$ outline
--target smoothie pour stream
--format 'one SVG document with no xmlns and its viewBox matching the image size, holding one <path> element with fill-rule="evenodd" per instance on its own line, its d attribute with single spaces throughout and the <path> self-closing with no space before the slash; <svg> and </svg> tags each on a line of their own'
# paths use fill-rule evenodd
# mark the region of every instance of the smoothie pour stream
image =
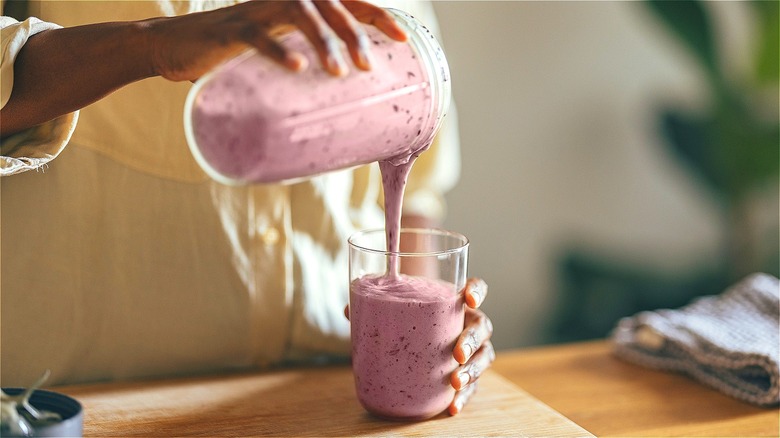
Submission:
<svg viewBox="0 0 780 438">
<path fill-rule="evenodd" d="M 405 255 L 401 253 L 401 222 L 403 194 L 410 171 L 419 154 L 430 146 L 432 134 L 419 149 L 413 147 L 405 154 L 379 161 L 384 192 L 385 214 L 385 252 L 374 253 L 372 257 L 385 258 L 386 267 L 384 272 L 360 274 L 363 269 L 360 260 L 372 258 L 371 250 L 364 254 L 360 234 L 350 238 L 350 316 L 353 355 L 352 361 L 358 399 L 366 410 L 385 419 L 422 420 L 438 415 L 452 402 L 455 392 L 450 383 L 450 375 L 458 365 L 452 355 L 454 344 L 464 327 L 464 304 L 460 288 L 464 285 L 468 242 L 463 238 L 460 249 L 441 257 L 438 253 L 419 258 L 411 254 L 415 262 L 430 262 L 450 275 L 439 272 L 432 279 L 425 276 L 409 276 L 402 273 L 401 266 Z M 432 249 L 437 251 L 457 246 L 450 242 Z M 413 238 L 416 232 L 406 231 Z"/>
</svg>

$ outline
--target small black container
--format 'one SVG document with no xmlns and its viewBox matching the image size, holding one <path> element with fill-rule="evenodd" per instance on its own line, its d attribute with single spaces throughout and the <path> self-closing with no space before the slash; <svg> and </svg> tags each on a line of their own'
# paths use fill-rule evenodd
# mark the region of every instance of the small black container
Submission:
<svg viewBox="0 0 780 438">
<path fill-rule="evenodd" d="M 39 410 L 51 411 L 57 413 L 62 417 L 62 421 L 37 427 L 33 425 L 34 433 L 33 437 L 81 437 L 83 433 L 83 410 L 81 404 L 76 400 L 66 395 L 51 391 L 45 390 L 35 390 L 32 394 L 29 401 L 31 405 Z M 5 393 L 12 396 L 17 395 L 23 392 L 25 388 L 1 388 Z M 4 433 L 3 436 L 9 436 Z"/>
</svg>

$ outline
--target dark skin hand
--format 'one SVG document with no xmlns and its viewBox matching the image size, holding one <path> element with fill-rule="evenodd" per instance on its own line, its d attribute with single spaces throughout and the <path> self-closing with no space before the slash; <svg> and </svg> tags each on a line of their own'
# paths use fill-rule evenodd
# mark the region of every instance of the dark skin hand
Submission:
<svg viewBox="0 0 780 438">
<path fill-rule="evenodd" d="M 452 355 L 460 365 L 451 375 L 451 383 L 457 392 L 453 401 L 449 407 L 449 414 L 454 415 L 460 412 L 477 387 L 477 380 L 485 369 L 490 367 L 495 358 L 495 351 L 490 340 L 493 332 L 492 323 L 485 313 L 478 309 L 486 296 L 488 288 L 486 283 L 482 280 L 477 278 L 470 278 L 464 290 L 466 305 L 464 330 L 457 341 Z"/>
<path fill-rule="evenodd" d="M 345 44 L 352 62 L 358 69 L 370 69 L 367 37 L 360 23 L 373 25 L 393 39 L 405 42 L 406 34 L 385 10 L 361 1 L 255 0 L 220 9 L 174 17 L 161 17 L 138 21 L 102 23 L 43 31 L 31 37 L 21 50 L 14 65 L 14 87 L 10 99 L 0 112 L 0 136 L 4 137 L 84 107 L 128 84 L 149 77 L 160 76 L 173 81 L 193 81 L 223 61 L 250 47 L 291 70 L 306 68 L 306 60 L 301 54 L 288 51 L 275 38 L 296 28 L 304 33 L 314 48 L 324 69 L 335 76 L 345 74 L 348 68 L 340 49 L 341 41 Z"/>
</svg>

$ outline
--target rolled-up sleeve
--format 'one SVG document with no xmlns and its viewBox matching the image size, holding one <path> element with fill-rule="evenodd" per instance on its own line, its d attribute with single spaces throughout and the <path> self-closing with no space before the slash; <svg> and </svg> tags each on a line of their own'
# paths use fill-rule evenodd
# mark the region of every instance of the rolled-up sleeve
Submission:
<svg viewBox="0 0 780 438">
<path fill-rule="evenodd" d="M 33 169 L 41 168 L 58 155 L 68 143 L 77 123 L 78 111 L 58 117 L 53 120 L 3 138 L 0 144 L 0 176 L 7 176 Z M 14 79 L 14 63 L 19 52 L 30 37 L 45 30 L 59 28 L 57 24 L 45 22 L 33 17 L 21 22 L 3 15 L 0 19 L 0 54 L 2 58 L 0 64 L 0 108 L 4 107 L 12 95 Z"/>
</svg>

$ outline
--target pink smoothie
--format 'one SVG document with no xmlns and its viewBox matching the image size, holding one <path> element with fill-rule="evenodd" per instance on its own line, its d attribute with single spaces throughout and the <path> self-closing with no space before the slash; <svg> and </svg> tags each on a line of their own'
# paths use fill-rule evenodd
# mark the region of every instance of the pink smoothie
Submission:
<svg viewBox="0 0 780 438">
<path fill-rule="evenodd" d="M 388 263 L 387 274 L 394 277 L 398 272 L 397 256 L 391 255 L 398 252 L 400 248 L 400 235 L 402 212 L 403 197 L 407 181 L 413 165 L 417 157 L 417 153 L 406 158 L 406 162 L 399 164 L 395 164 L 390 161 L 380 161 L 379 165 L 382 177 L 382 182 L 384 194 L 386 241 L 386 245 L 387 251 L 391 254 L 388 258 Z"/>
<path fill-rule="evenodd" d="M 387 269 L 384 275 L 367 275 L 354 280 L 350 286 L 350 310 L 352 341 L 352 360 L 358 398 L 365 409 L 378 416 L 395 419 L 418 420 L 429 418 L 443 411 L 452 402 L 455 392 L 450 383 L 450 375 L 458 365 L 453 356 L 454 345 L 464 326 L 464 312 L 462 296 L 454 284 L 444 281 L 404 275 L 399 272 L 398 257 L 392 254 L 399 252 L 403 196 L 409 174 L 419 154 L 430 146 L 428 141 L 423 147 L 389 159 L 379 160 L 384 194 L 387 259 Z"/>
<path fill-rule="evenodd" d="M 418 277 L 377 275 L 367 275 L 352 282 L 350 292 L 353 362 L 358 399 L 367 410 L 382 417 L 409 419 L 425 419 L 442 412 L 453 401 L 454 390 L 450 383 L 450 375 L 458 365 L 452 354 L 453 347 L 464 326 L 463 295 L 456 292 L 452 283 Z"/>
<path fill-rule="evenodd" d="M 372 70 L 367 72 L 352 67 L 346 76 L 334 79 L 314 64 L 301 73 L 293 74 L 261 56 L 249 53 L 233 60 L 198 82 L 188 98 L 185 121 L 188 142 L 196 159 L 213 178 L 229 184 L 293 181 L 330 171 L 389 159 L 398 165 L 411 154 L 429 147 L 445 108 L 434 108 L 430 78 L 411 44 L 394 42 L 369 25 L 366 29 L 371 41 Z M 299 31 L 284 40 L 286 46 L 307 56 L 312 64 L 318 62 L 310 45 Z"/>
</svg>

